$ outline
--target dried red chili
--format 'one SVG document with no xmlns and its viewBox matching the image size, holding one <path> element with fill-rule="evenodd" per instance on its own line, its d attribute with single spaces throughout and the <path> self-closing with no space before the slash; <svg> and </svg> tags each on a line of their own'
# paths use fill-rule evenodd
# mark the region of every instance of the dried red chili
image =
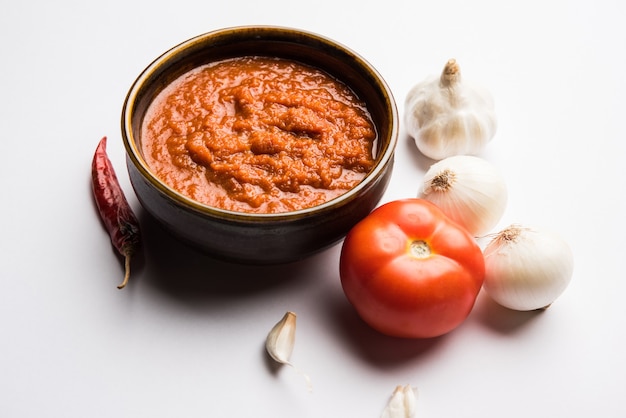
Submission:
<svg viewBox="0 0 626 418">
<path fill-rule="evenodd" d="M 121 289 L 127 285 L 130 275 L 130 262 L 140 243 L 140 236 L 139 223 L 126 198 L 120 185 L 111 162 L 106 152 L 106 145 L 107 137 L 105 136 L 100 141 L 94 155 L 92 163 L 92 188 L 98 210 L 105 227 L 109 234 L 113 245 L 125 259 L 125 273 L 123 281 L 117 288 Z"/>
</svg>

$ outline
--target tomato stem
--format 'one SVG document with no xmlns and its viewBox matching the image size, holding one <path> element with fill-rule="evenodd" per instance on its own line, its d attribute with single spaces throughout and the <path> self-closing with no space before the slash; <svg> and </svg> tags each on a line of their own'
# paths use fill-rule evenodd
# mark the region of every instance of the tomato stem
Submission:
<svg viewBox="0 0 626 418">
<path fill-rule="evenodd" d="M 422 240 L 416 240 L 411 242 L 410 247 L 410 252 L 412 256 L 419 259 L 423 259 L 428 258 L 431 254 L 431 249 L 428 243 Z"/>
</svg>

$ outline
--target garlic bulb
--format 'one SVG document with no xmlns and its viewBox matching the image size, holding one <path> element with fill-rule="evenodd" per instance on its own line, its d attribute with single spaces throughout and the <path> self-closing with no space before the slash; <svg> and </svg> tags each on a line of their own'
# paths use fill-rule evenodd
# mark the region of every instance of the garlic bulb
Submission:
<svg viewBox="0 0 626 418">
<path fill-rule="evenodd" d="M 490 93 L 482 87 L 462 79 L 459 66 L 455 60 L 450 59 L 439 77 L 431 77 L 414 86 L 408 93 L 405 103 L 405 121 L 408 134 L 413 137 L 418 148 L 425 156 L 437 160 L 456 155 L 475 155 L 480 153 L 495 134 L 497 125 L 493 99 Z"/>
<path fill-rule="evenodd" d="M 501 305 L 514 310 L 527 311 L 546 308 L 558 298 L 570 283 L 573 273 L 573 254 L 568 244 L 556 233 L 541 228 L 512 225 L 496 235 L 484 250 L 486 274 L 483 288 L 489 296 Z"/>
<path fill-rule="evenodd" d="M 413 418 L 416 414 L 416 406 L 417 398 L 416 389 L 408 385 L 402 386 L 398 385 L 395 389 L 390 399 L 381 416 L 381 418 Z"/>
<path fill-rule="evenodd" d="M 436 205 L 449 217 L 464 227 L 474 236 L 481 236 L 489 232 L 500 220 L 505 210 L 508 197 L 507 186 L 502 176 L 495 166 L 483 159 L 473 156 L 460 155 L 446 158 L 432 165 L 426 173 L 423 182 L 423 188 L 419 197 L 429 200 Z"/>
</svg>

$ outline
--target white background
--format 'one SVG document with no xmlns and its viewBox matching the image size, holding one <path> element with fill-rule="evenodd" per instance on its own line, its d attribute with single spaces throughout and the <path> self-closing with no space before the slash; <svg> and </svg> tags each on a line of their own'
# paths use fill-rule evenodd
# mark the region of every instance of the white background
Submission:
<svg viewBox="0 0 626 418">
<path fill-rule="evenodd" d="M 623 395 L 626 385 L 626 277 L 624 273 L 626 130 L 624 123 L 626 81 L 624 12 L 619 1 L 323 1 L 309 2 L 281 1 L 36 1 L 4 2 L 0 16 L 0 184 L 3 198 L 0 220 L 0 417 L 378 417 L 396 384 L 411 384 L 419 389 L 419 417 L 626 417 Z M 495 95 L 499 132 L 482 156 L 501 168 L 509 187 L 509 205 L 499 228 L 514 222 L 550 226 L 568 240 L 575 254 L 575 273 L 570 286 L 550 309 L 542 314 L 508 312 L 481 295 L 467 322 L 445 337 L 426 341 L 396 340 L 377 334 L 362 323 L 344 298 L 337 275 L 340 245 L 298 264 L 275 267 L 246 267 L 219 262 L 180 245 L 151 221 L 140 207 L 128 181 L 119 125 L 123 97 L 136 77 L 149 62 L 174 45 L 205 31 L 246 24 L 269 24 L 296 27 L 326 35 L 356 50 L 379 70 L 394 92 L 401 116 L 408 88 L 428 75 L 439 73 L 447 59 L 456 57 L 466 78 L 483 84 Z M 141 219 L 145 242 L 127 289 L 116 290 L 124 270 L 98 218 L 90 191 L 90 162 L 99 138 L 109 136 L 109 153 L 129 199 Z M 274 369 L 263 351 L 266 334 L 288 309 L 298 313 L 297 339 L 292 361 L 310 376 L 314 390 L 308 393 L 304 379 L 291 368 Z M 402 126 L 397 152 L 396 168 L 384 201 L 416 195 L 430 160 L 422 158 Z"/>
</svg>

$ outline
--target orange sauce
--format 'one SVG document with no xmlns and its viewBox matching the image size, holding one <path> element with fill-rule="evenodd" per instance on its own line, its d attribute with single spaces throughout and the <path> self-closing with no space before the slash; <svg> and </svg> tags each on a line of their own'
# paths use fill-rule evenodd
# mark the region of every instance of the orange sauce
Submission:
<svg viewBox="0 0 626 418">
<path fill-rule="evenodd" d="M 350 89 L 321 70 L 289 60 L 258 57 L 244 57 L 221 61 L 197 68 L 182 76 L 162 91 L 149 108 L 142 127 L 141 140 L 143 155 L 152 171 L 172 188 L 194 200 L 212 206 L 233 211 L 257 213 L 280 213 L 314 206 L 345 193 L 359 183 L 374 164 L 373 151 L 376 131 L 365 106 Z"/>
</svg>

